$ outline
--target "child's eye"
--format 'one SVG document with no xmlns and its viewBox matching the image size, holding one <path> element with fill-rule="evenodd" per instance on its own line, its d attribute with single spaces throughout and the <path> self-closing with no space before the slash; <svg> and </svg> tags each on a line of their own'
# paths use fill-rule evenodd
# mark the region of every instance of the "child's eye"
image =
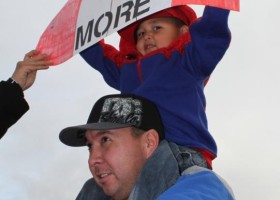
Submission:
<svg viewBox="0 0 280 200">
<path fill-rule="evenodd" d="M 144 36 L 144 32 L 142 31 L 143 32 L 138 32 L 137 34 L 137 38 L 140 38 Z"/>
<path fill-rule="evenodd" d="M 157 31 L 163 27 L 159 26 L 154 26 L 153 29 L 155 31 Z"/>
</svg>

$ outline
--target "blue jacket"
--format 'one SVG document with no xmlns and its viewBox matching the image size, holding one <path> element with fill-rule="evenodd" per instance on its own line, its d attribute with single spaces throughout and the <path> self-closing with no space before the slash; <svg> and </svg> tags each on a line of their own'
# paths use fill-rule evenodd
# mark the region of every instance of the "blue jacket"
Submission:
<svg viewBox="0 0 280 200">
<path fill-rule="evenodd" d="M 179 178 L 175 184 L 165 192 L 156 199 L 158 200 L 234 200 L 235 198 L 232 190 L 225 180 L 211 170 L 196 166 L 193 166 L 184 171 L 183 175 Z"/>
<path fill-rule="evenodd" d="M 202 17 L 193 23 L 189 28 L 189 32 L 185 34 L 172 43 L 169 47 L 160 49 L 143 56 L 138 53 L 134 47 L 128 47 L 120 52 L 103 41 L 81 52 L 81 55 L 89 65 L 100 72 L 107 84 L 123 93 L 133 93 L 144 97 L 154 102 L 159 108 L 165 128 L 165 135 L 167 140 L 192 148 L 199 148 L 207 150 L 216 156 L 217 152 L 216 144 L 208 129 L 207 120 L 205 111 L 206 103 L 204 92 L 204 87 L 206 82 L 220 60 L 221 60 L 230 44 L 231 37 L 227 22 L 228 20 L 229 11 L 222 9 L 210 7 L 206 7 Z"/>
</svg>

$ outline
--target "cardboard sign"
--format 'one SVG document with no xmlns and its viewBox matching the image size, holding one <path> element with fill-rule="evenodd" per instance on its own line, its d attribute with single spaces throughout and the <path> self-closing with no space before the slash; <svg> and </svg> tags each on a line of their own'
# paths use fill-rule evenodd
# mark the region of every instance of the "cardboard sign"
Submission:
<svg viewBox="0 0 280 200">
<path fill-rule="evenodd" d="M 91 46 L 107 36 L 125 27 L 139 19 L 159 11 L 173 6 L 189 4 L 208 5 L 225 9 L 239 11 L 239 0 L 101 0 L 69 0 L 47 27 L 40 39 L 36 48 L 38 50 L 42 53 L 47 53 L 52 55 L 48 59 L 52 61 L 53 65 L 57 65 L 63 63 L 74 55 Z"/>
</svg>

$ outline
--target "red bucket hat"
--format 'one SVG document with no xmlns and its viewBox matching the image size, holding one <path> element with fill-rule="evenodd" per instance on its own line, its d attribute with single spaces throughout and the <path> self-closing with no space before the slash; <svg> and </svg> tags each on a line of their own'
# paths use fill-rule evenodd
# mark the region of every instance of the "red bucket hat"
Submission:
<svg viewBox="0 0 280 200">
<path fill-rule="evenodd" d="M 166 9 L 153 14 L 143 18 L 122 29 L 118 32 L 121 38 L 120 45 L 120 49 L 122 49 L 132 47 L 136 45 L 134 37 L 134 33 L 137 27 L 144 21 L 149 19 L 165 17 L 173 17 L 177 18 L 182 21 L 188 26 L 195 20 L 197 19 L 196 13 L 195 13 L 193 9 L 186 5 L 181 5 L 183 6 L 177 6 L 169 8 Z"/>
</svg>

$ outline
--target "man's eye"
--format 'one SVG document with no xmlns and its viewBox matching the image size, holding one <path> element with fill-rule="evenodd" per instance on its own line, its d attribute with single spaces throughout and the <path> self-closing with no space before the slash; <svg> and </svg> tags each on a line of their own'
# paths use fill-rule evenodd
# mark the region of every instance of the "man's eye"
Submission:
<svg viewBox="0 0 280 200">
<path fill-rule="evenodd" d="M 90 151 L 92 147 L 92 144 L 87 144 L 88 150 Z"/>
<path fill-rule="evenodd" d="M 102 137 L 101 140 L 102 145 L 103 144 L 111 140 L 109 139 L 111 138 L 106 137 Z"/>
</svg>

